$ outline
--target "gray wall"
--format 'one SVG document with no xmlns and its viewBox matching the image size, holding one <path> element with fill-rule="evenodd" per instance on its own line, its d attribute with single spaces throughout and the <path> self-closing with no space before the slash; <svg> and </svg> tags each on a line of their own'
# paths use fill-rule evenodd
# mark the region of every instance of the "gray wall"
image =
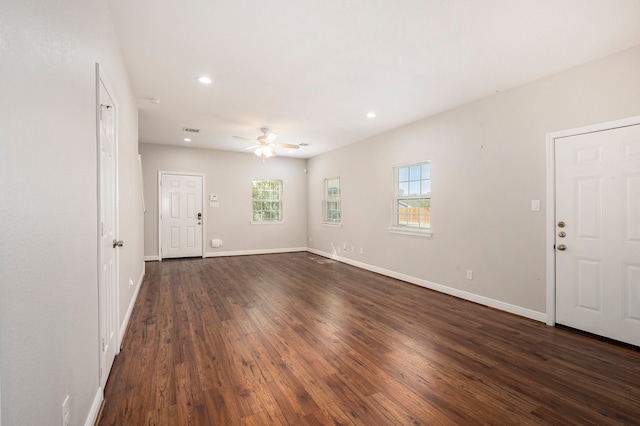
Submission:
<svg viewBox="0 0 640 426">
<path fill-rule="evenodd" d="M 336 253 L 344 261 L 408 277 L 429 286 L 441 286 L 448 292 L 483 301 L 525 315 L 541 319 L 546 311 L 545 253 L 546 133 L 640 115 L 640 47 L 629 50 L 422 120 L 336 151 L 309 160 L 309 247 L 318 252 L 329 254 L 346 243 L 349 250 Z M 420 160 L 432 160 L 432 238 L 389 234 L 392 189 L 391 170 L 393 166 Z M 341 176 L 343 211 L 343 226 L 339 228 L 321 225 L 322 182 L 325 177 Z M 540 212 L 531 211 L 532 199 L 543 200 Z M 466 270 L 473 270 L 473 280 L 466 280 Z"/>
<path fill-rule="evenodd" d="M 85 424 L 99 396 L 98 368 L 99 364 L 97 261 L 97 179 L 95 62 L 100 62 L 119 103 L 120 237 L 126 242 L 120 256 L 120 303 L 121 323 L 131 303 L 135 287 L 128 288 L 128 276 L 138 283 L 143 271 L 143 221 L 137 163 L 137 110 L 105 2 L 73 0 L 51 2 L 46 0 L 3 1 L 0 17 L 0 179 L 0 278 L 0 351 L 1 413 L 3 425 L 59 425 L 61 420 L 61 404 L 66 394 L 70 396 L 71 425 Z"/>
<path fill-rule="evenodd" d="M 281 157 L 274 157 L 264 161 L 253 154 L 150 144 L 140 144 L 143 168 L 146 206 L 145 221 L 145 256 L 150 259 L 158 256 L 158 172 L 204 173 L 205 177 L 205 198 L 204 204 L 206 255 L 262 253 L 306 248 L 307 218 L 307 189 L 306 160 Z M 250 224 L 252 207 L 251 200 L 251 181 L 253 179 L 283 179 L 283 223 L 264 225 Z M 218 195 L 218 207 L 209 207 L 208 194 Z M 211 248 L 210 239 L 223 239 L 223 247 Z"/>
</svg>

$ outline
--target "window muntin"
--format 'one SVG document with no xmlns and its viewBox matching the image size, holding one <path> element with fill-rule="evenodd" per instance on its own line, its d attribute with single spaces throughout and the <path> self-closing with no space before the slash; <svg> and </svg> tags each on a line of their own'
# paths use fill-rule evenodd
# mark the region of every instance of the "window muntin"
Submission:
<svg viewBox="0 0 640 426">
<path fill-rule="evenodd" d="M 429 231 L 431 226 L 430 216 L 431 180 L 430 175 L 430 161 L 415 163 L 394 167 L 394 212 L 393 227 L 403 229 L 419 231 Z"/>
<path fill-rule="evenodd" d="M 337 224 L 341 223 L 341 196 L 340 177 L 335 177 L 333 178 L 324 179 L 324 207 L 323 222 Z"/>
<path fill-rule="evenodd" d="M 252 181 L 252 203 L 253 207 L 252 218 L 253 222 L 282 222 L 282 180 L 261 180 L 257 179 Z"/>
</svg>

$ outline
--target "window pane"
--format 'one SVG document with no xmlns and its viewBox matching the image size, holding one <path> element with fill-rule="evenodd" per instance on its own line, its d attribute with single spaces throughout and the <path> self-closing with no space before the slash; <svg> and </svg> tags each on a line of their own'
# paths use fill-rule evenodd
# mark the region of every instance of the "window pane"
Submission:
<svg viewBox="0 0 640 426">
<path fill-rule="evenodd" d="M 340 223 L 340 200 L 341 194 L 340 181 L 340 177 L 336 177 L 332 178 L 328 178 L 324 180 L 324 204 L 323 221 L 327 222 L 336 223 Z"/>
<path fill-rule="evenodd" d="M 409 184 L 409 195 L 413 196 L 416 195 L 420 195 L 420 181 L 410 181 Z"/>
<path fill-rule="evenodd" d="M 397 221 L 398 225 L 407 225 L 407 220 L 408 218 L 406 205 L 402 202 L 398 202 L 397 205 Z"/>
<path fill-rule="evenodd" d="M 407 181 L 409 176 L 409 172 L 408 167 L 402 167 L 398 169 L 398 181 L 400 182 Z"/>
<path fill-rule="evenodd" d="M 430 163 L 426 163 L 421 166 L 422 170 L 422 179 L 429 179 L 430 177 Z"/>
<path fill-rule="evenodd" d="M 418 165 L 414 166 L 412 166 L 410 167 L 409 178 L 411 180 L 419 180 L 420 178 L 421 167 Z"/>
<path fill-rule="evenodd" d="M 252 206 L 253 208 L 252 217 L 254 221 L 279 221 L 281 217 L 281 195 L 282 181 L 260 180 L 252 180 Z"/>
<path fill-rule="evenodd" d="M 401 182 L 400 184 L 399 182 L 398 195 L 405 196 L 409 194 L 409 183 L 407 182 Z"/>
<path fill-rule="evenodd" d="M 396 205 L 394 222 L 394 226 L 421 229 L 430 229 L 430 198 L 431 194 L 430 163 L 426 162 L 417 164 L 410 165 L 395 168 L 396 189 L 395 200 Z"/>
<path fill-rule="evenodd" d="M 425 195 L 429 196 L 431 191 L 431 181 L 429 180 L 422 180 L 421 183 L 421 195 Z"/>
</svg>

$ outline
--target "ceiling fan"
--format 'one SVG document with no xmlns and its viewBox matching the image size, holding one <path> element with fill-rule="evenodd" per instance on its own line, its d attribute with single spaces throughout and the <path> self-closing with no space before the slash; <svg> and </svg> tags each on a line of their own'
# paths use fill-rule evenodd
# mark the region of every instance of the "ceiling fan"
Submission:
<svg viewBox="0 0 640 426">
<path fill-rule="evenodd" d="M 277 138 L 277 134 L 273 133 L 268 133 L 269 129 L 266 127 L 262 127 L 260 130 L 262 131 L 262 135 L 260 135 L 256 138 L 256 142 L 257 146 L 254 152 L 257 156 L 262 157 L 268 158 L 277 155 L 273 147 L 277 147 L 291 149 L 299 149 L 298 145 L 278 143 L 272 143 Z M 253 141 L 250 139 L 238 136 L 232 136 L 235 138 L 242 139 L 242 140 Z M 246 149 L 252 149 L 252 147 Z"/>
</svg>

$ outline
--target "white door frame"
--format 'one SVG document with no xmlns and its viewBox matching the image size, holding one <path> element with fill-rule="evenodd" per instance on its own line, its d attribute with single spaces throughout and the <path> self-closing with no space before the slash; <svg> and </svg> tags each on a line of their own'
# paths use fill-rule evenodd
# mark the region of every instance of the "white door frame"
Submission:
<svg viewBox="0 0 640 426">
<path fill-rule="evenodd" d="M 566 137 L 631 126 L 640 124 L 640 116 L 636 116 L 623 119 L 561 131 L 550 133 L 546 135 L 547 159 L 546 164 L 547 169 L 546 216 L 546 280 L 547 284 L 546 293 L 546 324 L 552 326 L 556 325 L 556 253 L 554 245 L 555 243 L 556 222 L 555 213 L 556 208 L 555 199 L 555 187 L 556 183 L 555 168 L 555 149 L 556 139 Z"/>
<path fill-rule="evenodd" d="M 206 226 L 206 215 L 204 211 L 205 203 L 205 174 L 201 173 L 184 172 L 158 171 L 158 218 L 158 260 L 162 262 L 162 188 L 161 184 L 163 175 L 173 175 L 194 176 L 198 176 L 202 178 L 202 232 L 202 258 L 205 258 Z"/>
<path fill-rule="evenodd" d="M 102 278 L 101 269 L 102 258 L 101 213 L 101 180 L 100 141 L 101 137 L 100 130 L 100 108 L 101 110 L 100 87 L 102 83 L 114 104 L 115 111 L 118 112 L 118 104 L 112 88 L 109 84 L 100 65 L 96 62 L 96 134 L 97 138 L 96 142 L 97 156 L 97 227 L 98 249 L 97 275 L 98 279 L 98 290 L 99 294 L 104 283 L 100 282 Z M 118 155 L 118 119 L 117 112 L 114 116 L 114 171 L 115 175 L 114 180 L 114 220 L 115 238 L 119 240 L 119 178 Z M 98 307 L 98 337 L 99 369 L 98 373 L 100 386 L 103 390 L 110 372 L 102 371 L 103 357 L 103 353 L 100 340 L 103 336 L 101 335 L 102 319 L 104 308 L 99 300 Z M 119 310 L 119 250 L 116 250 L 114 256 L 115 268 L 115 278 L 115 312 L 113 313 L 118 322 L 120 317 Z M 115 355 L 119 355 L 120 347 L 119 323 L 115 328 Z"/>
</svg>

